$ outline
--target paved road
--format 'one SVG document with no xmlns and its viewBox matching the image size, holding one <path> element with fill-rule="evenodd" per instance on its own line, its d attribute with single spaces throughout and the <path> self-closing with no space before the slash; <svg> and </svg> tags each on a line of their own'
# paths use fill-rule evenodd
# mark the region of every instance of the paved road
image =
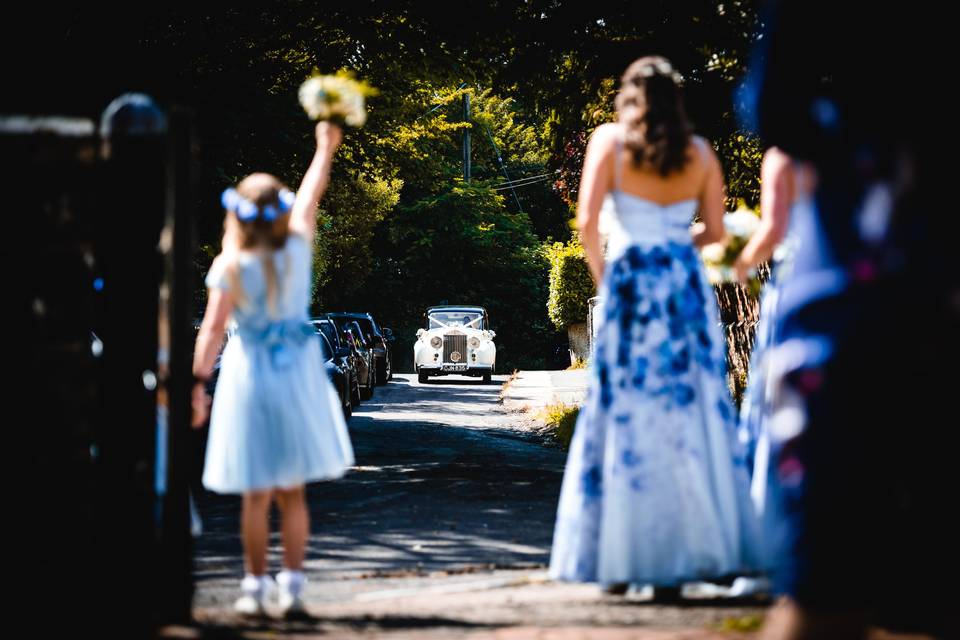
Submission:
<svg viewBox="0 0 960 640">
<path fill-rule="evenodd" d="M 550 584 L 545 575 L 565 454 L 516 426 L 516 415 L 504 410 L 498 399 L 504 376 L 487 386 L 472 378 L 448 377 L 422 385 L 412 375 L 399 375 L 356 412 L 349 424 L 358 466 L 341 480 L 308 487 L 312 521 L 306 568 L 309 579 L 307 598 L 314 619 L 306 622 L 240 621 L 230 610 L 243 569 L 238 529 L 239 499 L 207 494 L 198 499 L 205 530 L 197 542 L 195 616 L 202 626 L 193 632 L 204 637 L 263 637 L 263 633 L 291 633 L 300 637 L 499 637 L 638 637 L 715 637 L 714 627 L 722 621 L 763 612 L 758 607 L 661 607 L 647 602 L 642 592 L 623 598 L 602 595 L 595 586 Z M 279 535 L 271 540 L 271 571 L 280 569 Z"/>
</svg>

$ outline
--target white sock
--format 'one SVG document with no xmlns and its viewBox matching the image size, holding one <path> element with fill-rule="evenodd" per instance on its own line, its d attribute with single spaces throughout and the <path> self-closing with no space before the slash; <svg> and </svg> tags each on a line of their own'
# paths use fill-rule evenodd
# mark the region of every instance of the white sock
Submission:
<svg viewBox="0 0 960 640">
<path fill-rule="evenodd" d="M 257 597 L 261 596 L 265 591 L 265 587 L 264 580 L 267 576 L 259 576 L 247 573 L 241 582 L 241 590 L 244 594 L 248 594 Z"/>
<path fill-rule="evenodd" d="M 285 569 L 277 574 L 276 580 L 278 585 L 289 593 L 299 595 L 302 591 L 303 586 L 306 581 L 306 578 L 303 572 L 299 570 L 293 570 Z"/>
</svg>

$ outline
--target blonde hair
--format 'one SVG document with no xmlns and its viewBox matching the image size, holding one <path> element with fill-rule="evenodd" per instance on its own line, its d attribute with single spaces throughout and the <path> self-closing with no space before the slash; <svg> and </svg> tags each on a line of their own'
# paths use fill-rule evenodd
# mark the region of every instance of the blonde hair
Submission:
<svg viewBox="0 0 960 640">
<path fill-rule="evenodd" d="M 289 232 L 289 213 L 283 213 L 270 222 L 259 215 L 247 222 L 241 221 L 235 211 L 227 209 L 221 250 L 227 259 L 226 275 L 237 306 L 242 307 L 248 303 L 240 275 L 239 253 L 242 249 L 261 252 L 261 262 L 266 280 L 268 313 L 272 316 L 277 316 L 277 301 L 285 288 L 279 280 L 273 258 L 274 252 L 285 245 Z M 253 173 L 242 180 L 235 187 L 240 196 L 256 205 L 260 211 L 269 206 L 280 207 L 280 192 L 288 188 L 274 176 L 266 173 Z M 286 256 L 284 273 L 289 276 L 289 256 Z"/>
</svg>

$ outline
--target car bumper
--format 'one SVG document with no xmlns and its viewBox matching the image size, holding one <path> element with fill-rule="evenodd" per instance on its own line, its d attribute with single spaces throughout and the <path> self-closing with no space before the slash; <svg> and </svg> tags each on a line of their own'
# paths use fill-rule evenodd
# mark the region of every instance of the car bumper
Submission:
<svg viewBox="0 0 960 640">
<path fill-rule="evenodd" d="M 477 364 L 469 365 L 462 365 L 445 364 L 441 365 L 422 365 L 418 367 L 418 373 L 423 373 L 429 375 L 446 375 L 451 374 L 455 375 L 480 376 L 492 374 L 494 368 L 490 365 Z"/>
</svg>

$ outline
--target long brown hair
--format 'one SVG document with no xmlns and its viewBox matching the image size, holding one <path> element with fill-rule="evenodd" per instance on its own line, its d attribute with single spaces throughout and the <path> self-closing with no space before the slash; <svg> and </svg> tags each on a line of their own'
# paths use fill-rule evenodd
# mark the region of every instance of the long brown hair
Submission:
<svg viewBox="0 0 960 640">
<path fill-rule="evenodd" d="M 679 83 L 681 79 L 668 60 L 659 56 L 647 56 L 637 60 L 628 67 L 621 78 L 621 86 L 615 102 L 619 118 L 626 128 L 625 147 L 632 152 L 634 165 L 639 168 L 651 168 L 666 178 L 670 173 L 682 170 L 688 161 L 688 149 L 692 132 L 683 103 Z"/>
<path fill-rule="evenodd" d="M 267 307 L 270 315 L 276 315 L 278 297 L 283 289 L 278 277 L 273 258 L 273 252 L 285 246 L 289 232 L 289 213 L 282 213 L 270 222 L 259 215 L 246 223 L 238 218 L 236 211 L 227 210 L 222 247 L 224 254 L 229 256 L 227 274 L 236 304 L 242 307 L 247 302 L 240 275 L 239 250 L 259 251 L 266 280 L 267 292 Z M 240 196 L 256 205 L 261 212 L 268 206 L 280 207 L 280 193 L 288 188 L 274 176 L 266 173 L 254 173 L 243 179 L 235 188 Z M 289 275 L 289 264 L 285 271 Z"/>
</svg>

